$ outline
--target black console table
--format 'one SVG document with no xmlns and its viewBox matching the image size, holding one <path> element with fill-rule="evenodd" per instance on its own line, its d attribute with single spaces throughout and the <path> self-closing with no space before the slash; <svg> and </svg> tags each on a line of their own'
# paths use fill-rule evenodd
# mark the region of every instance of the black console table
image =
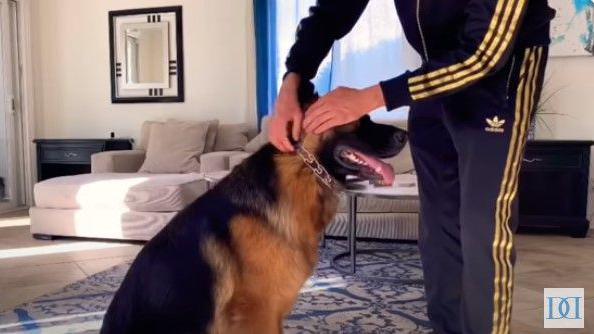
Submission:
<svg viewBox="0 0 594 334">
<path fill-rule="evenodd" d="M 560 231 L 575 237 L 585 237 L 589 228 L 587 217 L 590 159 L 590 148 L 594 142 L 590 141 L 568 141 L 539 140 L 528 142 L 522 166 L 519 187 L 519 231 Z"/>
<path fill-rule="evenodd" d="M 33 140 L 37 147 L 37 161 L 38 181 L 42 181 L 51 178 L 61 176 L 91 173 L 91 155 L 97 153 L 105 151 L 122 150 L 127 150 L 132 149 L 133 140 L 125 138 L 118 139 L 39 139 Z"/>
</svg>

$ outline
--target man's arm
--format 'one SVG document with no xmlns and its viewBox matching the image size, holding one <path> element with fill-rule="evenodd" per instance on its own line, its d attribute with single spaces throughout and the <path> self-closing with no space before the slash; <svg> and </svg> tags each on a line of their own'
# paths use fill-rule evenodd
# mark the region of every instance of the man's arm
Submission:
<svg viewBox="0 0 594 334">
<path fill-rule="evenodd" d="M 346 35 L 354 26 L 366 7 L 368 0 L 318 0 L 316 5 L 310 8 L 310 16 L 302 20 L 299 25 L 296 36 L 296 41 L 290 50 L 286 63 L 287 70 L 300 75 L 303 80 L 310 80 L 315 76 L 319 66 L 332 47 L 333 43 Z"/>
<path fill-rule="evenodd" d="M 438 57 L 432 58 L 421 68 L 380 83 L 387 109 L 391 110 L 404 105 L 454 93 L 477 82 L 487 76 L 500 70 L 507 60 L 512 50 L 516 36 L 527 7 L 528 0 L 471 0 L 467 6 L 466 13 L 466 21 L 461 41 L 461 46 L 457 49 Z"/>
<path fill-rule="evenodd" d="M 314 77 L 320 64 L 330 50 L 334 42 L 348 33 L 353 27 L 367 5 L 368 0 L 318 0 L 316 6 L 310 8 L 310 16 L 301 21 L 298 29 L 296 42 L 291 49 L 286 62 L 288 73 L 285 77 L 278 96 L 275 113 L 270 122 L 269 141 L 281 151 L 288 152 L 295 150 L 288 137 L 291 136 L 295 142 L 300 140 L 303 116 L 303 112 L 300 107 L 298 96 L 298 91 L 301 80 L 309 80 Z"/>
</svg>

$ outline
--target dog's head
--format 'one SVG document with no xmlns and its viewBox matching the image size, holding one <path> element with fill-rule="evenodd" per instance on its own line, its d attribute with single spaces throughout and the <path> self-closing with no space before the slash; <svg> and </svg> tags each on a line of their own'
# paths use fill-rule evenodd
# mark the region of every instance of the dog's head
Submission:
<svg viewBox="0 0 594 334">
<path fill-rule="evenodd" d="M 372 122 L 370 117 L 366 115 L 357 121 L 338 127 L 325 133 L 317 138 L 316 154 L 320 162 L 336 180 L 344 184 L 348 176 L 354 176 L 360 179 L 368 180 L 376 185 L 391 185 L 394 180 L 394 172 L 392 166 L 382 160 L 396 155 L 405 147 L 407 140 L 407 132 L 394 126 Z M 317 99 L 312 85 L 308 83 L 300 88 L 299 96 L 304 111 Z"/>
</svg>

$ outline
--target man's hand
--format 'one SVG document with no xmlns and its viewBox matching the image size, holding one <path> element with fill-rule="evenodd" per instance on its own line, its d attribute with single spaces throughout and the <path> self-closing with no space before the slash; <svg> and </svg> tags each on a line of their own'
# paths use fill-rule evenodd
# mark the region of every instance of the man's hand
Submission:
<svg viewBox="0 0 594 334">
<path fill-rule="evenodd" d="M 284 80 L 280 90 L 275 109 L 275 115 L 270 119 L 269 139 L 271 143 L 281 151 L 286 152 L 293 152 L 294 148 L 289 139 L 291 135 L 294 141 L 300 141 L 303 115 L 298 98 L 298 91 L 300 83 L 300 75 L 293 73 L 289 73 Z"/>
<path fill-rule="evenodd" d="M 307 110 L 303 124 L 304 129 L 309 133 L 320 134 L 331 128 L 352 122 L 380 107 L 385 104 L 380 85 L 376 85 L 362 90 L 342 87 L 338 88 L 321 98 Z"/>
</svg>

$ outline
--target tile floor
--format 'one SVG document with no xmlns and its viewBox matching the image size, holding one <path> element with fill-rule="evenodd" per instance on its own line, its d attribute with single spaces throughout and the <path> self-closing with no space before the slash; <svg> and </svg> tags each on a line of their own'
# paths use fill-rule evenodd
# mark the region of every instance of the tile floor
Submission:
<svg viewBox="0 0 594 334">
<path fill-rule="evenodd" d="M 134 257 L 140 249 L 141 245 L 128 243 L 69 240 L 41 241 L 30 238 L 27 213 L 22 211 L 6 215 L 0 216 L 0 310 L 5 310 L 41 295 L 56 290 L 93 274 L 114 266 Z"/>
<path fill-rule="evenodd" d="M 594 333 L 594 235 L 584 239 L 574 239 L 563 236 L 519 235 L 516 240 L 518 259 L 516 270 L 512 333 L 569 333 L 573 334 Z M 26 210 L 6 215 L 0 215 L 0 310 L 7 309 L 38 296 L 55 290 L 134 257 L 140 249 L 141 245 L 122 242 L 104 242 L 72 240 L 41 241 L 32 239 L 28 231 L 28 219 Z M 568 330 L 542 329 L 543 315 L 543 291 L 544 287 L 584 287 L 586 295 L 586 330 Z"/>
</svg>

